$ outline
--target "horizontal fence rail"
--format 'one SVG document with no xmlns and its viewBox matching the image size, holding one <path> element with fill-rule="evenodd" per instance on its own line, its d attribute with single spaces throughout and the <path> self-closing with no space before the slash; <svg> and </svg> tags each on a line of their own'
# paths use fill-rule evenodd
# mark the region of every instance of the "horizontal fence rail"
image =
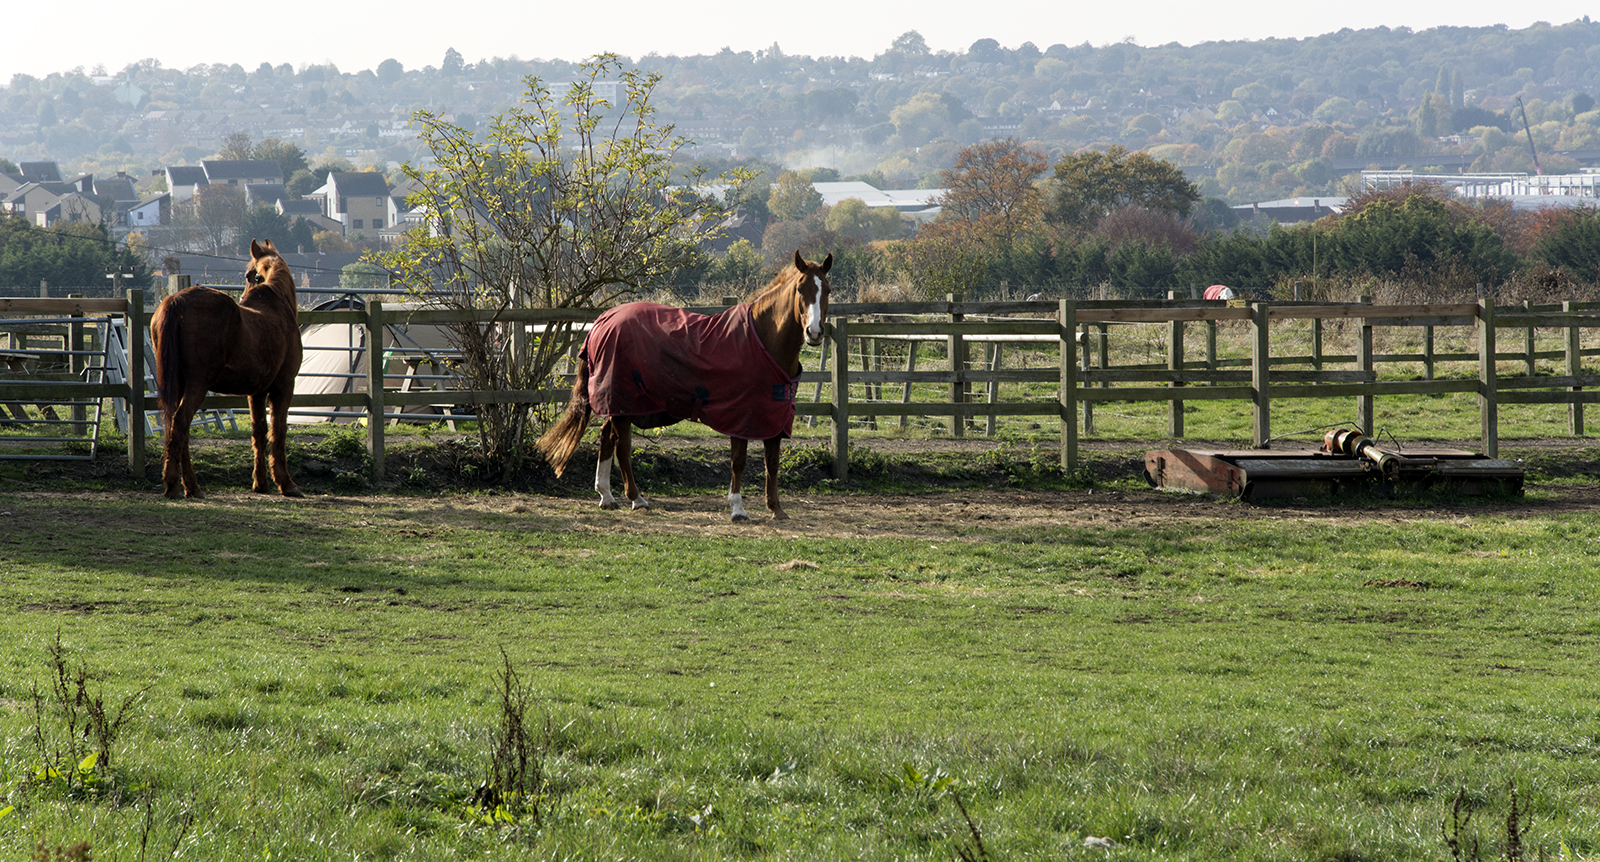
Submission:
<svg viewBox="0 0 1600 862">
<path fill-rule="evenodd" d="M 1079 434 L 1093 435 L 1095 405 L 1111 402 L 1167 402 L 1169 437 L 1183 438 L 1183 404 L 1188 401 L 1234 400 L 1249 404 L 1253 446 L 1271 445 L 1273 400 L 1353 397 L 1356 427 L 1372 437 L 1376 396 L 1470 393 L 1477 396 L 1485 455 L 1497 457 L 1500 404 L 1566 404 L 1570 433 L 1584 434 L 1584 404 L 1600 402 L 1600 373 L 1585 373 L 1582 362 L 1600 349 L 1583 346 L 1583 333 L 1600 328 L 1600 304 L 1495 306 L 1489 299 L 1475 304 L 1394 305 L 1175 300 L 835 303 L 819 361 L 802 371 L 796 413 L 810 423 L 830 421 L 835 476 L 848 476 L 852 422 L 879 429 L 883 419 L 937 418 L 961 437 L 983 420 L 992 435 L 997 417 L 1033 417 L 1058 424 L 1062 468 L 1077 466 Z M 334 376 L 365 380 L 366 391 L 295 395 L 295 406 L 318 416 L 364 416 L 374 480 L 384 478 L 384 427 L 414 407 L 442 409 L 449 420 L 470 419 L 475 404 L 560 404 L 568 397 L 561 378 L 538 390 L 470 391 L 447 369 L 449 350 L 428 355 L 434 374 L 416 373 L 423 361 L 412 357 L 408 382 L 397 386 L 390 350 L 366 350 L 365 366 Z M 33 378 L 22 364 L 0 377 L 0 403 L 23 404 L 62 399 L 115 399 L 130 418 L 154 409 L 155 394 L 143 385 L 150 312 L 143 291 L 129 290 L 126 299 L 0 299 L 0 338 L 13 353 L 43 317 L 121 316 L 127 335 L 125 372 L 96 382 Z M 529 339 L 550 328 L 571 339 L 600 314 L 594 309 L 510 309 L 499 312 L 402 308 L 369 298 L 358 308 L 300 312 L 301 325 L 344 324 L 365 333 L 365 345 L 382 345 L 385 326 L 430 327 L 469 323 L 521 325 Z M 1111 366 L 1107 345 L 1114 327 L 1159 334 L 1162 361 Z M 1408 328 L 1421 335 L 1421 351 L 1379 354 L 1373 350 L 1374 327 Z M 1273 327 L 1308 322 L 1310 349 L 1274 355 Z M 129 469 L 142 476 L 148 435 L 145 421 L 127 422 Z M 1355 353 L 1323 353 L 1323 325 L 1356 326 Z M 1217 326 L 1243 327 L 1248 334 L 1246 356 L 1219 355 Z M 1470 351 L 1434 351 L 1435 328 L 1471 328 Z M 1419 363 L 1422 379 L 1380 379 L 1378 365 Z M 1185 355 L 1191 327 L 1205 328 L 1205 355 Z M 210 396 L 206 409 L 245 408 L 246 398 Z M 1560 334 L 1562 350 L 1536 349 L 1539 331 Z M 1441 364 L 1472 365 L 1476 373 L 1435 378 Z M 913 387 L 936 387 L 943 398 L 914 400 Z M 1025 352 L 1033 367 L 1007 367 L 1004 358 Z M 1510 333 L 1517 349 L 1502 350 L 1496 336 Z M 1501 363 L 1518 363 L 1517 373 L 1502 373 Z"/>
</svg>

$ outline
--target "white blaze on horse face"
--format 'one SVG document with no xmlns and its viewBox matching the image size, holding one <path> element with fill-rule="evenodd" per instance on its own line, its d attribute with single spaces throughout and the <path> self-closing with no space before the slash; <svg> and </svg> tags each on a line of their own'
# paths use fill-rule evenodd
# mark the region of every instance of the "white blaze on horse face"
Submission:
<svg viewBox="0 0 1600 862">
<path fill-rule="evenodd" d="M 813 275 L 812 280 L 815 290 L 814 298 L 807 304 L 806 315 L 805 340 L 810 346 L 816 346 L 820 344 L 823 336 L 822 325 L 822 309 L 823 287 L 820 277 Z"/>
</svg>

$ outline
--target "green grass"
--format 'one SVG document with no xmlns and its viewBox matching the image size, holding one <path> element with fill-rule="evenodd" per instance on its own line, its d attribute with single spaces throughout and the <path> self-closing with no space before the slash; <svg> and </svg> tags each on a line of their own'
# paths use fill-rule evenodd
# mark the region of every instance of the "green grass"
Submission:
<svg viewBox="0 0 1600 862">
<path fill-rule="evenodd" d="M 0 676 L 0 838 L 9 858 L 88 840 L 96 858 L 304 859 L 615 858 L 945 859 L 976 846 L 953 801 L 961 796 L 992 860 L 1106 858 L 1085 837 L 1112 837 L 1118 859 L 1445 859 L 1439 826 L 1464 787 L 1487 853 L 1498 853 L 1511 779 L 1532 808 L 1531 846 L 1600 854 L 1600 679 L 1593 557 L 1600 525 L 1531 506 L 1524 516 L 1464 515 L 1441 520 L 1212 518 L 1162 524 L 1001 531 L 974 525 L 941 539 L 792 537 L 761 529 L 744 538 L 615 531 L 616 513 L 495 510 L 476 498 L 170 503 L 126 496 L 0 495 L 0 602 L 7 620 Z M 49 681 L 49 646 L 58 633 L 71 661 L 84 663 L 110 702 L 148 686 L 118 742 L 112 772 L 86 793 L 35 780 L 37 750 L 32 689 Z M 496 677 L 503 650 L 528 688 L 547 783 L 538 821 L 485 826 L 467 804 L 484 776 L 500 715 Z"/>
</svg>

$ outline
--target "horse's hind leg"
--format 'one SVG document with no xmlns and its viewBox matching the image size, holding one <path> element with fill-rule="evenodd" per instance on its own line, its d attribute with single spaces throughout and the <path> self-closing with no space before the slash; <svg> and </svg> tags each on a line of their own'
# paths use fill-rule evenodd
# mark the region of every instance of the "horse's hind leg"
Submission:
<svg viewBox="0 0 1600 862">
<path fill-rule="evenodd" d="M 599 450 L 594 487 L 601 497 L 600 504 L 601 509 L 616 509 L 617 504 L 612 494 L 610 485 L 612 461 L 616 449 L 617 437 L 614 428 L 615 419 L 607 418 L 602 423 L 599 446 Z"/>
<path fill-rule="evenodd" d="M 612 420 L 616 429 L 616 451 L 617 463 L 624 480 L 624 491 L 634 510 L 650 508 L 650 503 L 642 496 L 637 485 L 631 463 L 631 422 L 624 418 Z"/>
<path fill-rule="evenodd" d="M 193 498 L 204 497 L 193 470 L 190 454 L 190 429 L 193 417 L 206 393 L 202 389 L 197 392 L 184 392 L 178 397 L 176 405 L 164 411 L 165 437 L 163 465 L 164 496 L 175 500 L 181 495 Z"/>
<path fill-rule="evenodd" d="M 748 441 L 740 438 L 730 438 L 730 458 L 732 474 L 728 496 L 731 512 L 731 520 L 737 522 L 748 521 L 748 515 L 742 504 L 742 478 L 747 463 Z"/>
<path fill-rule="evenodd" d="M 286 457 L 287 415 L 292 397 L 292 391 L 284 394 L 269 394 L 269 403 L 271 410 L 271 422 L 269 435 L 271 468 L 274 481 L 282 495 L 288 497 L 302 497 L 303 495 L 289 474 Z"/>
<path fill-rule="evenodd" d="M 773 437 L 764 441 L 764 448 L 766 483 L 765 487 L 767 507 L 772 511 L 775 520 L 784 520 L 788 517 L 780 505 L 778 489 L 778 476 L 782 437 Z"/>
</svg>

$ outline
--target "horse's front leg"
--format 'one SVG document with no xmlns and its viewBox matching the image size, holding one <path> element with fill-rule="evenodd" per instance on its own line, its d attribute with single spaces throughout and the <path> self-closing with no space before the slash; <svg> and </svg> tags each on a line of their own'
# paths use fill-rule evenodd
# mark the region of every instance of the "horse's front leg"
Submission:
<svg viewBox="0 0 1600 862">
<path fill-rule="evenodd" d="M 293 396 L 292 388 L 281 393 L 269 396 L 271 412 L 271 423 L 269 436 L 271 465 L 274 482 L 283 496 L 290 497 L 302 497 L 303 495 L 289 474 L 286 455 L 287 416 Z"/>
<path fill-rule="evenodd" d="M 617 465 L 623 476 L 625 496 L 631 501 L 631 507 L 635 510 L 651 508 L 649 501 L 642 496 L 637 485 L 631 462 L 631 422 L 624 418 L 619 420 L 614 419 L 616 426 L 616 451 Z"/>
<path fill-rule="evenodd" d="M 767 506 L 772 513 L 775 520 L 783 520 L 789 518 L 783 510 L 779 501 L 778 482 L 779 463 L 782 437 L 773 437 L 764 441 L 764 451 L 766 482 L 765 489 Z"/>
<path fill-rule="evenodd" d="M 747 462 L 748 440 L 730 437 L 730 456 L 732 475 L 728 497 L 731 511 L 731 519 L 736 522 L 747 521 L 749 516 L 742 504 L 742 478 Z"/>
</svg>

